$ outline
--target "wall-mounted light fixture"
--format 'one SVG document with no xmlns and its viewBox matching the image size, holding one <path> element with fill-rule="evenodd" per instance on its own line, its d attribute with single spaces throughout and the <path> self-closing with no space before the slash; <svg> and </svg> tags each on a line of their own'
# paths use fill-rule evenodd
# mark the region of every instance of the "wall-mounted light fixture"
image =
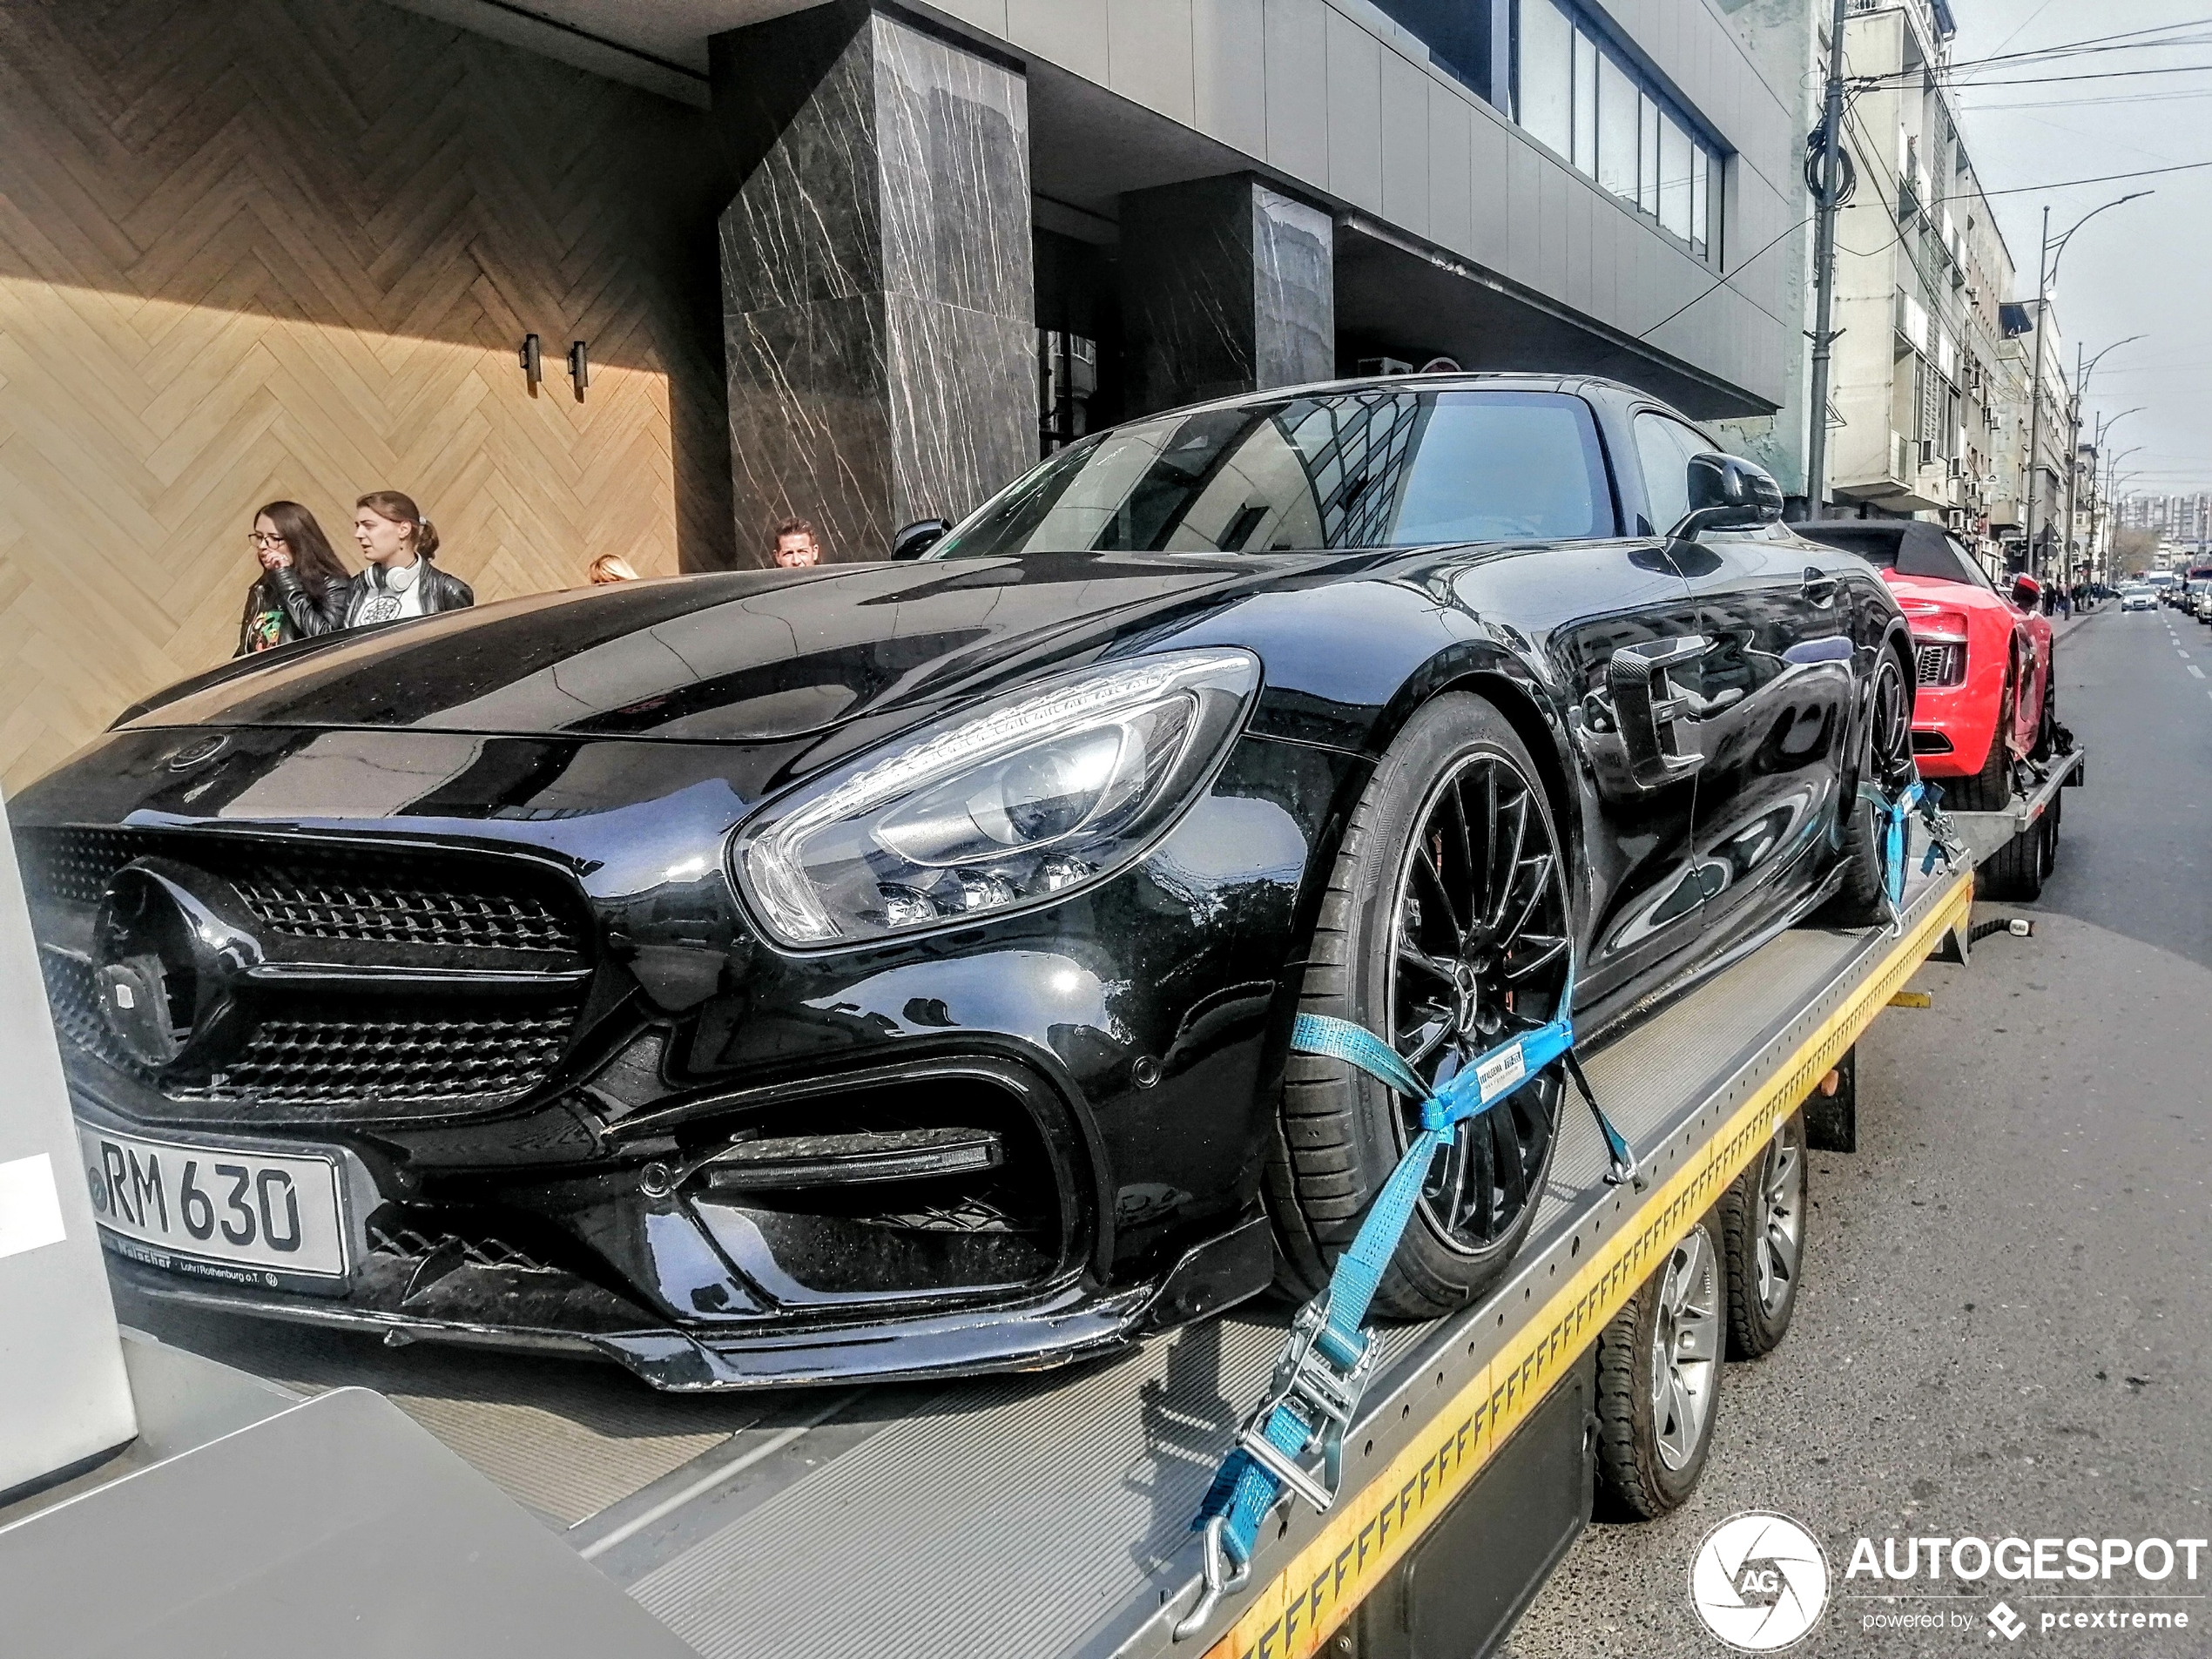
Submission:
<svg viewBox="0 0 2212 1659">
<path fill-rule="evenodd" d="M 569 372 L 574 386 L 576 398 L 580 401 L 583 400 L 590 379 L 590 371 L 586 342 L 580 340 L 572 342 L 567 355 Z"/>
<path fill-rule="evenodd" d="M 525 334 L 518 354 L 520 364 L 524 373 L 528 388 L 534 393 L 543 379 L 540 336 L 534 332 Z"/>
</svg>

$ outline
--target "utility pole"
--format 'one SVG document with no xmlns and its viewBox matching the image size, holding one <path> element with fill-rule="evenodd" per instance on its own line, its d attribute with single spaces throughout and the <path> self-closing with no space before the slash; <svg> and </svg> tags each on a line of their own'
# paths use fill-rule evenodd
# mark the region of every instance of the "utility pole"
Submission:
<svg viewBox="0 0 2212 1659">
<path fill-rule="evenodd" d="M 2039 249 L 2039 266 L 2034 336 L 2030 382 L 2031 426 L 2025 476 L 2027 497 L 2024 504 L 2027 567 L 2029 575 L 2040 575 L 2035 539 L 2035 506 L 2040 489 L 2040 454 L 2042 344 L 2047 329 L 2047 280 L 2048 263 L 2048 228 L 2050 211 L 2047 205 L 2042 213 L 2042 233 Z"/>
<path fill-rule="evenodd" d="M 1809 517 L 1820 518 L 1825 494 L 1828 403 L 1833 334 L 1835 229 L 1842 175 L 1841 136 L 1845 57 L 1844 38 L 1849 0 L 1834 0 L 1824 111 L 1815 250 L 1816 316 L 1811 359 L 1806 479 Z"/>
</svg>

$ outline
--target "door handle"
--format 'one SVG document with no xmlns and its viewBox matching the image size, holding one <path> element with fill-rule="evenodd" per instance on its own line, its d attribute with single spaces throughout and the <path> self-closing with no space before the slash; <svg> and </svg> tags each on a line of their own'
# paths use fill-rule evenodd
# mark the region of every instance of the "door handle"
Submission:
<svg viewBox="0 0 2212 1659">
<path fill-rule="evenodd" d="M 1816 568 L 1808 567 L 1804 570 L 1801 581 L 1801 595 L 1815 605 L 1826 606 L 1835 599 L 1839 584 L 1838 579 Z"/>
<path fill-rule="evenodd" d="M 1693 775 L 1704 764 L 1702 752 L 1681 752 L 1676 721 L 1707 707 L 1703 700 L 1673 685 L 1668 674 L 1703 658 L 1710 643 L 1701 636 L 1684 636 L 1616 648 L 1608 663 L 1607 682 L 1633 781 L 1642 789 L 1655 790 Z"/>
</svg>

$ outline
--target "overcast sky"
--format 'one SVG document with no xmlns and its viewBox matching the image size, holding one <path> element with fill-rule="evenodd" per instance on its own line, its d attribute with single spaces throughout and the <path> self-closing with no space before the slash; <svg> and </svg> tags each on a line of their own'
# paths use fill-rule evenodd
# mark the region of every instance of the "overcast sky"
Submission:
<svg viewBox="0 0 2212 1659">
<path fill-rule="evenodd" d="M 2112 351 L 2089 378 L 2087 409 L 2110 415 L 2143 405 L 2113 428 L 2112 448 L 2141 448 L 2121 463 L 2123 494 L 2212 488 L 2212 169 L 2050 190 L 2063 181 L 2212 159 L 2212 0 L 1951 0 L 1959 30 L 1952 44 L 1955 110 L 1985 190 L 2033 188 L 1992 199 L 2019 274 L 2019 298 L 2033 299 L 2042 207 L 2049 206 L 2054 238 L 2099 204 L 2141 188 L 2156 193 L 2100 215 L 2066 246 L 2054 303 L 2070 374 L 2077 341 L 2091 354 L 2132 334 L 2148 337 Z M 2175 24 L 2200 24 L 2176 32 L 2199 44 L 2110 51 L 2054 60 L 1973 66 L 1970 61 Z M 2190 65 L 2195 71 L 2063 79 L 2103 71 L 2137 71 Z"/>
</svg>

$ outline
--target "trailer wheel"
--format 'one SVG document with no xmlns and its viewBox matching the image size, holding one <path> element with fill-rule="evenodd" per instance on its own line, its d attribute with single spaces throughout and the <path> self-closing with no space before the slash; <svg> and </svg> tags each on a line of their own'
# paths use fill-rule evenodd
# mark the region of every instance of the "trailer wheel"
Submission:
<svg viewBox="0 0 2212 1659">
<path fill-rule="evenodd" d="M 1597 1345 L 1598 1468 L 1602 1511 L 1615 1519 L 1652 1519 L 1677 1508 L 1695 1490 L 1710 1452 L 1720 1380 L 1727 1291 L 1716 1217 L 1710 1212 L 1696 1224 L 1599 1336 Z"/>
<path fill-rule="evenodd" d="M 1980 867 L 1979 889 L 1985 897 L 2031 902 L 2040 897 L 2046 867 L 2044 843 L 2048 833 L 2047 815 L 2011 838 Z"/>
<path fill-rule="evenodd" d="M 1760 1359 L 1779 1345 L 1791 1321 L 1801 1273 L 1808 1214 L 1807 1131 L 1802 1109 L 1783 1123 L 1764 1149 L 1723 1197 L 1717 1206 L 1729 1288 L 1729 1347 L 1731 1359 Z"/>
<path fill-rule="evenodd" d="M 2053 794 L 2043 816 L 2043 833 L 2040 854 L 2041 874 L 2047 880 L 2055 868 L 2060 830 L 2063 794 Z"/>
</svg>

